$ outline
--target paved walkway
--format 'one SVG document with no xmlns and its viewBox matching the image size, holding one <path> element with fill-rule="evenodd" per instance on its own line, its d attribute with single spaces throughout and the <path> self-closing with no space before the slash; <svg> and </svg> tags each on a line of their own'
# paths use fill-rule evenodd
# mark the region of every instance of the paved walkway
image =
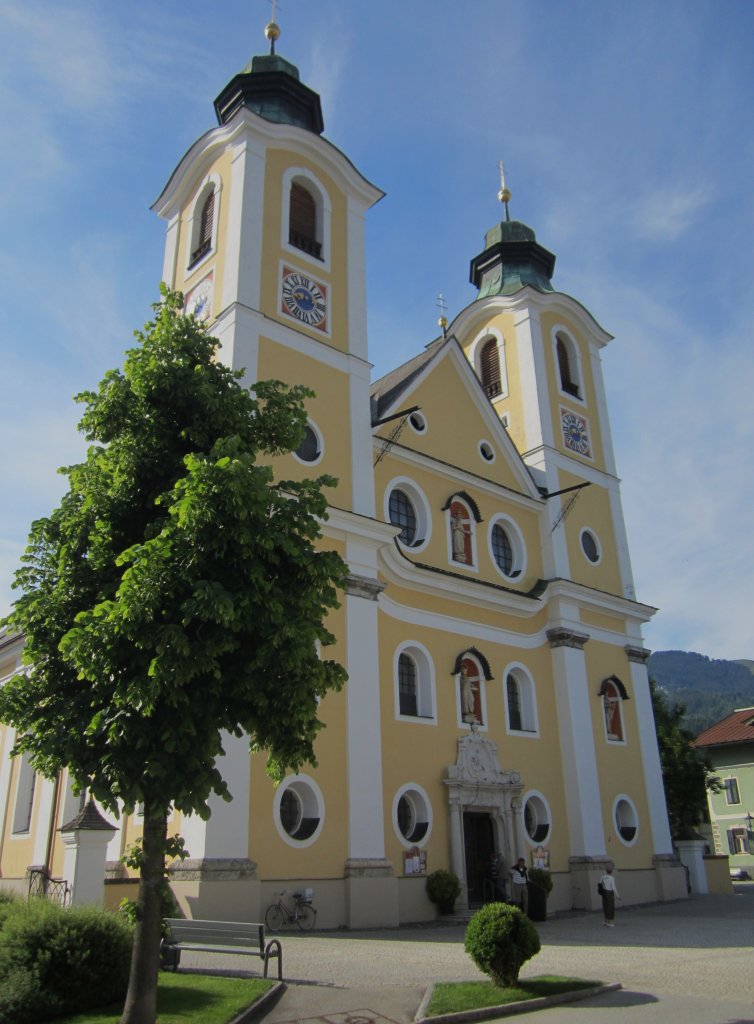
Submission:
<svg viewBox="0 0 754 1024">
<path fill-rule="evenodd" d="M 552 973 L 621 982 L 624 990 L 569 1007 L 548 1009 L 537 1019 L 544 1024 L 600 1024 L 609 1017 L 612 1024 L 754 1024 L 754 882 L 738 886 L 736 895 L 695 897 L 683 902 L 617 911 L 615 929 L 605 929 L 598 914 L 571 914 L 538 925 L 543 949 L 522 971 L 522 976 Z M 410 1024 L 429 982 L 483 979 L 463 949 L 463 926 L 430 926 L 378 932 L 325 932 L 313 935 L 286 933 L 282 936 L 287 990 L 265 1018 L 265 1024 L 384 1024 Z M 218 967 L 218 957 L 185 956 L 181 966 Z M 222 966 L 248 971 L 248 960 L 229 956 Z"/>
</svg>

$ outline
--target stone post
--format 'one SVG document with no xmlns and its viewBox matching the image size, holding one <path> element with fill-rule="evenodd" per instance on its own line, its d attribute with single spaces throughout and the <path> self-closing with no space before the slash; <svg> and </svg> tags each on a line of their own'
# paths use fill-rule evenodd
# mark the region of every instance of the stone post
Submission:
<svg viewBox="0 0 754 1024">
<path fill-rule="evenodd" d="M 101 907 L 104 903 L 104 885 L 108 844 L 118 828 L 103 818 L 91 798 L 82 811 L 59 829 L 64 843 L 64 877 L 71 888 L 71 905 L 95 904 Z"/>
</svg>

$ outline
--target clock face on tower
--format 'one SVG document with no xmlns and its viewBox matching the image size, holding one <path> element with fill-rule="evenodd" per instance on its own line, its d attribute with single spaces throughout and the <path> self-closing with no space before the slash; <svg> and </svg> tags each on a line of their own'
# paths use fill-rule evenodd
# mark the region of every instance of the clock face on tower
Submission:
<svg viewBox="0 0 754 1024">
<path fill-rule="evenodd" d="M 305 274 L 284 266 L 282 272 L 281 311 L 303 324 L 323 331 L 327 331 L 327 286 L 317 282 Z"/>
<path fill-rule="evenodd" d="M 561 408 L 561 418 L 563 441 L 565 448 L 591 458 L 591 453 L 587 420 L 571 411 Z"/>
<path fill-rule="evenodd" d="M 209 319 L 211 311 L 213 292 L 213 273 L 211 273 L 200 282 L 187 294 L 186 299 L 185 308 L 188 315 L 194 315 L 197 320 L 204 321 Z"/>
</svg>

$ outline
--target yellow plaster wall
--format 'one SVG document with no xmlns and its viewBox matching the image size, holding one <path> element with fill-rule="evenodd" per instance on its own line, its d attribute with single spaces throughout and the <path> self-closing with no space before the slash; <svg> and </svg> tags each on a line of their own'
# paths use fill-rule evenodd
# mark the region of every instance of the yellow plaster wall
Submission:
<svg viewBox="0 0 754 1024">
<path fill-rule="evenodd" d="M 347 828 L 348 792 L 345 775 L 346 723 L 348 688 L 347 683 L 341 692 L 328 692 L 319 705 L 319 718 L 325 724 L 315 741 L 316 768 L 310 765 L 302 766 L 301 773 L 314 779 L 322 792 L 325 810 L 324 824 L 317 840 L 308 847 L 293 847 L 283 840 L 274 825 L 273 810 L 275 787 L 266 772 L 267 754 L 253 754 L 251 762 L 249 857 L 258 864 L 258 876 L 267 880 L 341 877 L 347 854 Z M 335 644 L 322 649 L 322 657 L 347 665 L 344 607 L 329 614 L 327 627 L 337 639 Z"/>
<path fill-rule="evenodd" d="M 645 780 L 636 711 L 636 704 L 630 685 L 626 686 L 631 699 L 621 702 L 625 743 L 607 742 L 602 700 L 597 696 L 601 681 L 614 673 L 627 685 L 631 677 L 630 666 L 624 651 L 592 639 L 585 647 L 589 698 L 592 715 L 592 731 L 600 790 L 607 852 L 623 868 L 638 868 L 645 866 L 652 855 L 652 841 Z M 638 836 L 633 846 L 626 846 L 618 836 L 613 816 L 613 804 L 619 793 L 628 796 L 635 807 L 638 819 Z"/>
<path fill-rule="evenodd" d="M 272 148 L 267 151 L 265 185 L 263 232 L 263 249 L 265 256 L 262 267 L 261 296 L 261 309 L 263 313 L 319 340 L 325 341 L 341 351 L 348 351 L 348 309 L 347 198 L 331 177 L 318 165 L 296 153 L 283 149 Z M 323 263 L 304 254 L 295 255 L 281 246 L 282 202 L 282 177 L 289 167 L 300 167 L 311 171 L 327 192 L 331 203 L 330 271 L 326 271 Z M 328 301 L 329 336 L 314 328 L 310 328 L 280 313 L 279 296 L 280 264 L 283 260 L 290 266 L 327 285 Z"/>
<path fill-rule="evenodd" d="M 565 531 L 571 577 L 576 582 L 610 593 L 622 593 L 620 570 L 609 493 L 595 483 L 581 490 L 579 497 L 558 529 Z M 601 548 L 601 557 L 599 563 L 593 565 L 584 555 L 580 540 L 580 533 L 583 528 L 589 528 L 597 537 Z M 562 470 L 559 474 L 559 488 L 566 488 L 582 483 L 584 479 Z M 559 499 L 564 505 L 570 496 L 566 494 Z"/>
<path fill-rule="evenodd" d="M 257 375 L 259 380 L 278 379 L 291 384 L 304 382 L 315 393 L 313 398 L 307 401 L 307 411 L 323 436 L 324 454 L 321 460 L 313 465 L 302 464 L 290 454 L 271 461 L 277 475 L 296 480 L 327 474 L 334 475 L 338 479 L 337 489 L 327 491 L 329 501 L 337 507 L 348 509 L 353 505 L 352 491 L 349 380 L 347 374 L 333 369 L 313 358 L 293 352 L 282 345 L 264 337 L 260 337 Z"/>
</svg>

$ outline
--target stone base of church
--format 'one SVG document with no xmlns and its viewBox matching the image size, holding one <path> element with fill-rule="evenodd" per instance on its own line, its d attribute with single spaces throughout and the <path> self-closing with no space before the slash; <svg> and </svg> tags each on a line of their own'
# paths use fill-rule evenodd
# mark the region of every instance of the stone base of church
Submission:
<svg viewBox="0 0 754 1024">
<path fill-rule="evenodd" d="M 187 918 L 198 919 L 241 921 L 263 921 L 265 907 L 261 906 L 261 884 L 257 878 L 255 862 L 245 859 L 208 858 L 204 859 L 187 859 L 182 862 L 174 862 L 169 869 L 171 887 L 182 912 Z"/>
<path fill-rule="evenodd" d="M 345 865 L 345 906 L 347 927 L 353 929 L 364 928 L 397 927 L 400 923 L 398 881 L 395 877 L 392 865 L 385 859 L 348 859 Z"/>
<path fill-rule="evenodd" d="M 675 854 L 654 855 L 653 860 L 656 879 L 656 900 L 663 901 L 681 899 L 688 897 L 688 890 L 686 872 L 683 865 Z"/>
<path fill-rule="evenodd" d="M 593 911 L 601 908 L 601 898 L 597 891 L 597 886 L 600 879 L 609 865 L 613 863 L 611 859 L 605 856 L 578 856 L 569 858 L 572 909 Z"/>
</svg>

